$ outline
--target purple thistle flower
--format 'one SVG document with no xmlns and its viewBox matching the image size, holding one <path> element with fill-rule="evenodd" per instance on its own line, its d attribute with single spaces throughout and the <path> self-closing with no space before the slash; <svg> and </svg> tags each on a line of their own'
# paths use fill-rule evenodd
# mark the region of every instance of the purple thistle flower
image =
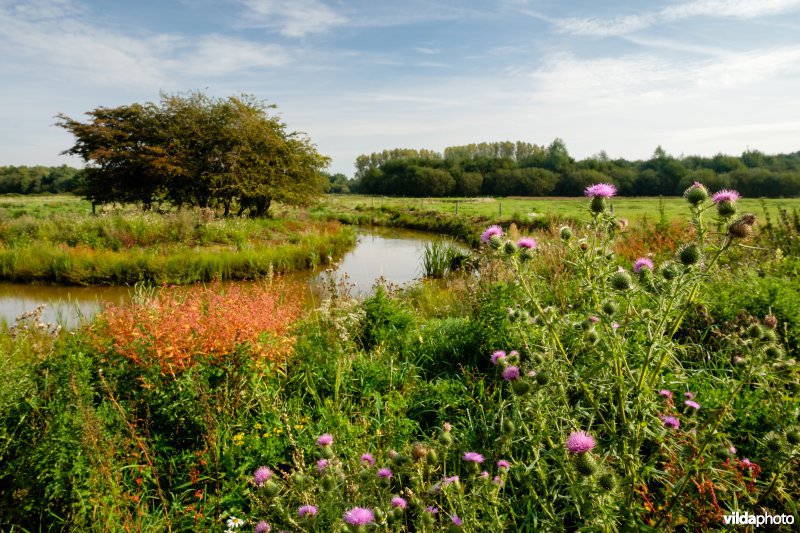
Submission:
<svg viewBox="0 0 800 533">
<path fill-rule="evenodd" d="M 730 190 L 724 189 L 717 192 L 712 195 L 712 201 L 716 204 L 724 201 L 733 202 L 737 201 L 741 197 L 739 193 L 734 190 Z"/>
<path fill-rule="evenodd" d="M 489 241 L 493 236 L 501 237 L 503 234 L 502 228 L 498 225 L 494 225 L 489 227 L 482 233 L 480 238 L 481 242 L 485 243 Z"/>
<path fill-rule="evenodd" d="M 505 351 L 499 350 L 497 351 L 496 351 L 492 354 L 491 359 L 492 364 L 497 365 L 499 364 L 500 360 L 505 359 L 507 355 Z"/>
<path fill-rule="evenodd" d="M 692 400 L 694 399 L 694 394 L 691 392 L 688 391 L 684 393 L 685 398 Z"/>
<path fill-rule="evenodd" d="M 576 431 L 571 433 L 566 442 L 566 447 L 569 452 L 575 454 L 591 451 L 596 445 L 594 438 L 585 431 Z"/>
<path fill-rule="evenodd" d="M 301 518 L 308 516 L 315 516 L 318 512 L 318 507 L 311 505 L 303 505 L 298 510 L 298 516 Z"/>
<path fill-rule="evenodd" d="M 396 508 L 405 509 L 407 505 L 407 501 L 403 498 L 398 496 L 394 497 L 393 497 L 391 501 L 391 505 Z"/>
<path fill-rule="evenodd" d="M 375 462 L 375 460 L 373 456 L 369 453 L 363 453 L 360 458 L 360 462 L 365 464 L 369 464 L 369 466 L 374 466 Z"/>
<path fill-rule="evenodd" d="M 507 470 L 510 469 L 510 465 L 509 461 L 505 460 L 501 460 L 497 461 L 497 468 L 502 470 L 503 469 Z"/>
<path fill-rule="evenodd" d="M 426 509 L 429 513 L 434 515 L 438 514 L 439 510 L 437 507 L 433 506 L 428 506 Z"/>
<path fill-rule="evenodd" d="M 392 478 L 393 474 L 391 470 L 388 468 L 382 468 L 377 471 L 377 476 L 382 479 L 388 479 Z"/>
<path fill-rule="evenodd" d="M 345 522 L 352 525 L 367 525 L 372 524 L 375 520 L 374 512 L 370 509 L 358 507 L 354 507 L 346 512 L 344 515 Z"/>
<path fill-rule="evenodd" d="M 504 369 L 502 373 L 502 377 L 508 381 L 513 381 L 519 379 L 520 375 L 520 371 L 518 367 L 514 366 L 509 366 Z"/>
<path fill-rule="evenodd" d="M 634 263 L 633 268 L 634 273 L 639 274 L 643 268 L 648 268 L 651 272 L 654 267 L 653 261 L 646 257 L 642 257 L 637 259 Z"/>
<path fill-rule="evenodd" d="M 669 390 L 663 389 L 659 391 L 659 395 L 663 397 L 668 399 L 672 399 L 673 397 L 673 393 Z"/>
<path fill-rule="evenodd" d="M 505 482 L 503 479 L 498 476 L 496 476 L 493 478 L 493 482 L 498 485 L 501 486 L 503 486 Z"/>
<path fill-rule="evenodd" d="M 518 248 L 533 249 L 537 248 L 537 242 L 535 239 L 528 237 L 524 237 L 519 239 L 517 243 Z"/>
<path fill-rule="evenodd" d="M 462 526 L 463 524 L 463 520 L 459 517 L 457 515 L 453 515 L 450 517 L 453 525 L 458 526 Z"/>
<path fill-rule="evenodd" d="M 734 455 L 737 453 L 737 448 L 736 450 L 735 446 L 731 445 L 728 449 L 729 452 Z"/>
<path fill-rule="evenodd" d="M 479 464 L 484 462 L 484 456 L 478 453 L 474 452 L 465 452 L 462 458 L 465 461 L 474 463 Z"/>
<path fill-rule="evenodd" d="M 595 323 L 599 322 L 600 319 L 596 316 L 592 315 L 588 317 L 588 320 L 593 323 Z"/>
<path fill-rule="evenodd" d="M 273 473 L 268 467 L 262 466 L 257 469 L 254 473 L 253 478 L 254 483 L 259 487 L 263 486 L 265 482 L 269 480 L 272 477 Z"/>
<path fill-rule="evenodd" d="M 254 533 L 268 533 L 272 530 L 271 526 L 265 521 L 263 520 L 258 522 L 254 529 Z"/>
<path fill-rule="evenodd" d="M 678 418 L 671 416 L 662 416 L 661 419 L 665 427 L 673 429 L 678 429 L 680 426 L 680 422 Z"/>
<path fill-rule="evenodd" d="M 317 442 L 316 440 L 317 445 L 322 447 L 327 446 L 329 446 L 333 444 L 333 437 L 331 434 L 325 433 L 318 437 Z"/>
<path fill-rule="evenodd" d="M 480 475 L 481 478 L 488 479 L 490 476 L 489 472 L 484 470 L 484 471 L 481 472 Z"/>
<path fill-rule="evenodd" d="M 442 482 L 443 486 L 446 486 L 450 484 L 457 483 L 460 481 L 460 477 L 456 475 L 448 477 L 444 478 Z"/>
<path fill-rule="evenodd" d="M 684 403 L 686 406 L 696 410 L 700 409 L 701 405 L 698 403 L 692 400 L 686 400 Z"/>
<path fill-rule="evenodd" d="M 327 468 L 329 464 L 329 460 L 322 458 L 324 459 L 319 459 L 316 464 L 317 469 L 319 473 L 321 473 Z"/>
<path fill-rule="evenodd" d="M 599 183 L 586 187 L 584 192 L 585 196 L 590 197 L 603 197 L 605 198 L 612 197 L 617 193 L 617 188 L 613 184 Z"/>
<path fill-rule="evenodd" d="M 753 467 L 753 463 L 747 458 L 745 458 L 741 460 L 741 464 L 746 468 L 750 469 Z"/>
<path fill-rule="evenodd" d="M 612 328 L 614 332 L 616 332 L 620 326 L 618 322 L 617 323 L 616 321 L 612 323 Z"/>
</svg>

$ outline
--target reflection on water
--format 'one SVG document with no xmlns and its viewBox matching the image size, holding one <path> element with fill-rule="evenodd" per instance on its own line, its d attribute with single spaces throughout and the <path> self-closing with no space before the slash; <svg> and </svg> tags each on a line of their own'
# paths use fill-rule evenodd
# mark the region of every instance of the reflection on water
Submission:
<svg viewBox="0 0 800 533">
<path fill-rule="evenodd" d="M 348 282 L 354 286 L 350 294 L 363 296 L 370 293 L 376 281 L 382 277 L 393 284 L 403 284 L 421 277 L 421 257 L 425 244 L 439 237 L 421 232 L 396 229 L 361 230 L 354 248 L 340 260 L 335 273 L 338 279 L 346 274 Z M 133 287 L 73 287 L 0 283 L 0 320 L 12 325 L 17 317 L 43 303 L 47 305 L 42 316 L 44 322 L 59 323 L 66 327 L 75 327 L 83 319 L 90 320 L 106 303 L 119 304 L 129 301 L 133 293 Z M 307 271 L 293 273 L 285 277 L 290 281 L 299 281 L 307 284 L 309 296 L 319 294 L 318 286 L 324 282 L 326 273 Z"/>
</svg>

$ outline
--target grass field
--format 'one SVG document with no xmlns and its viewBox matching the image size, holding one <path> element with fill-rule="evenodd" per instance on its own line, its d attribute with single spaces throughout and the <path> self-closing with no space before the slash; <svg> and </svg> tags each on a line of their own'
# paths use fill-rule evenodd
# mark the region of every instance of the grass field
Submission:
<svg viewBox="0 0 800 533">
<path fill-rule="evenodd" d="M 587 205 L 585 199 L 580 197 L 570 198 L 556 197 L 522 198 L 401 198 L 353 195 L 328 195 L 324 202 L 331 210 L 366 210 L 380 207 L 421 211 L 432 211 L 470 216 L 484 216 L 494 220 L 554 215 L 558 217 L 581 219 L 587 216 Z M 614 215 L 627 218 L 631 223 L 643 221 L 657 222 L 663 217 L 669 220 L 679 217 L 685 217 L 685 208 L 684 203 L 673 198 L 642 197 L 630 198 L 619 197 L 612 200 Z M 762 218 L 766 207 L 770 212 L 770 216 L 777 216 L 782 208 L 791 211 L 800 208 L 800 198 L 780 199 L 750 199 L 746 198 L 739 201 L 739 209 L 743 212 L 752 212 Z"/>
</svg>

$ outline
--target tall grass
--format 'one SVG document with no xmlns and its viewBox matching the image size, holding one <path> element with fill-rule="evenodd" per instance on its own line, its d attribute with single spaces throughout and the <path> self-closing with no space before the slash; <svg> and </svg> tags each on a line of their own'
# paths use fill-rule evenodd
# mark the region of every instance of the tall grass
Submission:
<svg viewBox="0 0 800 533">
<path fill-rule="evenodd" d="M 464 267 L 467 263 L 469 259 L 469 254 L 453 240 L 434 240 L 425 243 L 422 255 L 422 269 L 424 277 L 437 278 L 443 278 L 447 273 Z"/>
</svg>

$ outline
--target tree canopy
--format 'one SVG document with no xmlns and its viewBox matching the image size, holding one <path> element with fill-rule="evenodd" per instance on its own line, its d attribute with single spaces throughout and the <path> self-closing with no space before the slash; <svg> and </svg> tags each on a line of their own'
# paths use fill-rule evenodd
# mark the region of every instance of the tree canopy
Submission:
<svg viewBox="0 0 800 533">
<path fill-rule="evenodd" d="M 481 195 L 504 196 L 580 196 L 589 184 L 601 182 L 616 184 L 620 194 L 630 196 L 679 195 L 695 181 L 701 181 L 713 190 L 735 188 L 750 197 L 800 197 L 800 153 L 768 155 L 752 150 L 745 151 L 740 157 L 718 154 L 712 157 L 673 157 L 659 146 L 649 159 L 641 161 L 611 160 L 605 152 L 577 161 L 571 157 L 564 142 L 557 138 L 547 147 L 521 142 L 482 143 L 448 147 L 441 153 L 429 150 L 395 149 L 357 157 L 355 179 L 345 183 L 350 192 L 404 196 L 476 196 Z"/>
<path fill-rule="evenodd" d="M 286 125 L 272 111 L 277 108 L 247 95 L 216 99 L 196 92 L 182 95 L 162 95 L 159 103 L 133 104 L 110 108 L 99 107 L 87 113 L 89 121 L 81 122 L 62 114 L 57 116 L 58 124 L 76 137 L 75 145 L 63 153 L 80 156 L 87 163 L 86 174 L 79 192 L 95 204 L 115 202 L 135 202 L 147 209 L 154 204 L 167 203 L 178 206 L 222 207 L 226 215 L 236 208 L 241 215 L 246 211 L 252 216 L 264 216 L 274 200 L 294 205 L 306 203 L 324 190 L 328 182 L 321 172 L 329 163 L 304 134 L 287 131 Z"/>
</svg>

